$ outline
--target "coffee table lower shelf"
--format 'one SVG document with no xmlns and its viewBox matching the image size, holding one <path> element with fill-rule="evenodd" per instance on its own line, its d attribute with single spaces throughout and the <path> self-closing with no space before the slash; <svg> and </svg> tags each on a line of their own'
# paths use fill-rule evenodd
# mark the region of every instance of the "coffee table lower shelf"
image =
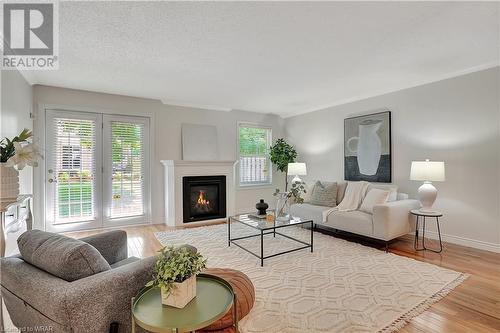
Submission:
<svg viewBox="0 0 500 333">
<path fill-rule="evenodd" d="M 249 216 L 248 214 L 244 214 L 228 218 L 228 247 L 233 244 L 256 257 L 260 259 L 262 268 L 264 264 L 264 260 L 281 255 L 309 248 L 312 253 L 313 251 L 313 242 L 315 225 L 313 220 L 299 220 L 279 222 L 274 222 L 270 224 L 262 224 L 267 222 L 258 220 Z M 264 237 L 265 235 L 281 236 L 303 245 L 299 247 L 264 256 Z M 308 243 L 301 240 L 282 233 L 275 230 L 293 226 L 309 225 L 310 224 L 310 242 Z M 255 234 L 232 238 L 231 237 L 231 223 L 233 220 L 242 224 L 260 231 L 259 233 Z M 255 253 L 242 245 L 237 243 L 237 241 L 254 237 L 260 237 L 260 253 Z"/>
</svg>

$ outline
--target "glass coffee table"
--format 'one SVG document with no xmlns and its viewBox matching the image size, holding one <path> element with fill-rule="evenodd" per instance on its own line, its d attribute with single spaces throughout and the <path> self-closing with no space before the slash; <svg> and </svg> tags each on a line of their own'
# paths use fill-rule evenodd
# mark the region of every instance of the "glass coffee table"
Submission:
<svg viewBox="0 0 500 333">
<path fill-rule="evenodd" d="M 315 225 L 312 219 L 310 220 L 294 217 L 289 220 L 283 221 L 275 220 L 274 222 L 270 222 L 265 219 L 260 219 L 249 214 L 242 214 L 229 217 L 227 222 L 228 226 L 228 246 L 235 245 L 260 259 L 261 263 L 261 268 L 264 264 L 264 260 L 273 257 L 305 249 L 309 249 L 313 253 L 313 242 Z M 272 235 L 274 239 L 278 235 L 293 241 L 301 245 L 299 247 L 276 253 L 264 256 L 264 235 Z M 295 227 L 305 225 L 310 225 L 310 243 L 301 240 L 279 232 L 283 228 Z M 231 225 L 236 222 L 258 231 L 258 233 L 250 235 L 232 238 L 231 237 Z M 242 245 L 237 243 L 237 241 L 255 237 L 260 238 L 260 253 L 255 253 Z"/>
</svg>

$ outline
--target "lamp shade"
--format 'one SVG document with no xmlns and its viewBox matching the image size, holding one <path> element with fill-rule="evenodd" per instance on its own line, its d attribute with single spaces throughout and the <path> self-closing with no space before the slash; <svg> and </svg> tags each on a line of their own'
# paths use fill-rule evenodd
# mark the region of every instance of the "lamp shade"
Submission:
<svg viewBox="0 0 500 333">
<path fill-rule="evenodd" d="M 424 161 L 413 161 L 411 165 L 410 180 L 423 181 L 445 181 L 445 166 L 444 162 L 434 161 L 429 161 L 428 159 Z"/>
<path fill-rule="evenodd" d="M 303 175 L 307 175 L 306 164 L 307 163 L 289 163 L 288 165 L 287 174 L 290 175 L 295 175 L 299 176 Z"/>
</svg>

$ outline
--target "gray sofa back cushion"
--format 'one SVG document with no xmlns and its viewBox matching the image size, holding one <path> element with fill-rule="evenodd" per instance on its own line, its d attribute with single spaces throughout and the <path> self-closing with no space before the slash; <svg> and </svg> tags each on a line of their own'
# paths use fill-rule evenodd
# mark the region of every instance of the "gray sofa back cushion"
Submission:
<svg viewBox="0 0 500 333">
<path fill-rule="evenodd" d="M 337 182 L 323 182 L 317 181 L 312 191 L 310 202 L 312 205 L 327 206 L 332 207 L 336 206 L 337 190 Z"/>
<path fill-rule="evenodd" d="M 18 247 L 23 260 L 49 273 L 67 281 L 73 281 L 101 272 L 106 271 L 111 269 L 110 265 L 94 247 L 82 241 L 57 234 L 46 232 L 39 230 L 31 230 L 22 234 L 18 239 Z"/>
</svg>

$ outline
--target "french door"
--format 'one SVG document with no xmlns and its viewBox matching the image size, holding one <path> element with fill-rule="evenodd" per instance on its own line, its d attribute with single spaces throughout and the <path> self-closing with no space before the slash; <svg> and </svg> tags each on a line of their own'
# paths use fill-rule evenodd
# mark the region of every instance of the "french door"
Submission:
<svg viewBox="0 0 500 333">
<path fill-rule="evenodd" d="M 76 112 L 61 110 L 46 110 L 46 116 L 45 191 L 46 205 L 45 224 L 48 231 L 60 232 L 149 222 L 150 189 L 149 184 L 149 118 L 111 115 L 86 112 Z"/>
</svg>

